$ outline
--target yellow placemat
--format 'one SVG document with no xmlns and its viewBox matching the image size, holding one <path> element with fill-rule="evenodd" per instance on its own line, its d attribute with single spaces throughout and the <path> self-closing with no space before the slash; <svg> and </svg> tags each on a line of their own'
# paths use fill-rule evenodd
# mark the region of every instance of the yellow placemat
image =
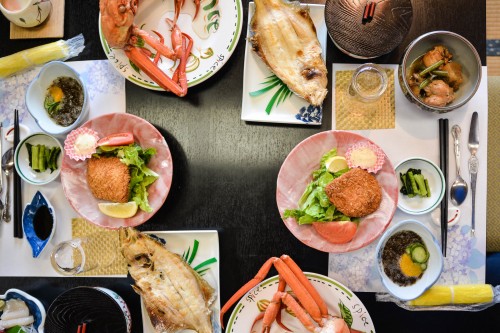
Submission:
<svg viewBox="0 0 500 333">
<path fill-rule="evenodd" d="M 46 38 L 62 38 L 64 34 L 64 20 L 65 0 L 51 0 L 52 4 L 52 8 L 50 14 L 44 22 L 38 26 L 29 28 L 20 27 L 10 22 L 10 39 L 23 39 Z"/>
<path fill-rule="evenodd" d="M 500 251 L 500 190 L 498 186 L 498 175 L 500 171 L 500 155 L 498 152 L 498 142 L 500 142 L 500 76 L 488 76 L 488 154 L 487 177 L 488 181 L 487 194 L 487 209 L 486 246 L 488 252 L 496 252 Z"/>
<path fill-rule="evenodd" d="M 81 218 L 74 218 L 72 221 L 72 237 L 76 238 L 100 232 L 110 233 L 115 235 L 113 243 L 103 240 L 102 245 L 103 250 L 102 252 L 102 256 L 110 255 L 109 253 L 115 252 L 116 258 L 114 262 L 110 266 L 99 268 L 80 274 L 81 276 L 108 275 L 127 275 L 127 264 L 119 249 L 119 240 L 118 231 L 101 228 Z M 103 261 L 107 261 L 103 257 Z"/>
<path fill-rule="evenodd" d="M 386 129 L 395 128 L 395 103 L 394 80 L 394 70 L 386 69 L 389 81 L 387 89 L 383 96 L 379 100 L 369 103 L 364 103 L 354 98 L 348 94 L 348 89 L 353 72 L 348 70 L 336 72 L 335 94 L 335 106 L 336 128 L 338 130 Z"/>
</svg>

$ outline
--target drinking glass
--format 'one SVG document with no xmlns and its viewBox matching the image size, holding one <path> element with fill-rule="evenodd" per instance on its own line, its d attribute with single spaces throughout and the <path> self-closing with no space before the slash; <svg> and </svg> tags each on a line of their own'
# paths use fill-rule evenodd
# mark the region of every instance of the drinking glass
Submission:
<svg viewBox="0 0 500 333">
<path fill-rule="evenodd" d="M 114 232 L 101 232 L 82 237 L 73 239 L 59 243 L 54 249 L 51 255 L 51 262 L 54 269 L 61 274 L 70 276 L 93 270 L 97 268 L 102 268 L 107 267 L 113 263 L 117 257 L 118 253 L 118 234 Z"/>
<path fill-rule="evenodd" d="M 388 78 L 385 69 L 374 63 L 367 63 L 359 67 L 354 71 L 349 88 L 349 95 L 363 102 L 373 102 L 379 99 L 384 93 L 388 85 Z"/>
</svg>

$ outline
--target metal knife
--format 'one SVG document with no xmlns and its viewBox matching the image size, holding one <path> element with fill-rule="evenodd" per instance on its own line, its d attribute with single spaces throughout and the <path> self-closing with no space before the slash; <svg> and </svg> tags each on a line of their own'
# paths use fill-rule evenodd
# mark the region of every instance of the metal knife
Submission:
<svg viewBox="0 0 500 333">
<path fill-rule="evenodd" d="M 475 206 L 476 186 L 477 176 L 479 164 L 476 155 L 477 151 L 479 147 L 478 118 L 478 113 L 474 112 L 472 116 L 470 130 L 469 135 L 468 148 L 471 154 L 468 163 L 469 168 L 471 189 L 472 199 L 472 209 L 471 230 L 473 237 L 475 232 Z"/>
</svg>

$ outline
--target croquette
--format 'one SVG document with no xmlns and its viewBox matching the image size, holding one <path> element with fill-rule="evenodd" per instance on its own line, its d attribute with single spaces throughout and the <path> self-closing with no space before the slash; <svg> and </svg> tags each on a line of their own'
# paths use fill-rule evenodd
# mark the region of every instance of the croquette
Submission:
<svg viewBox="0 0 500 333">
<path fill-rule="evenodd" d="M 129 191 L 130 175 L 128 166 L 121 162 L 119 158 L 115 157 L 92 157 L 87 164 L 87 181 L 92 193 L 96 198 L 108 201 L 123 203 L 128 202 L 129 198 Z"/>
<path fill-rule="evenodd" d="M 365 170 L 358 168 L 354 168 L 330 182 L 325 188 L 325 192 L 332 203 L 338 210 L 347 216 L 352 217 L 362 217 L 370 214 L 376 211 L 380 205 L 382 197 L 382 193 L 380 185 L 374 176 Z"/>
</svg>

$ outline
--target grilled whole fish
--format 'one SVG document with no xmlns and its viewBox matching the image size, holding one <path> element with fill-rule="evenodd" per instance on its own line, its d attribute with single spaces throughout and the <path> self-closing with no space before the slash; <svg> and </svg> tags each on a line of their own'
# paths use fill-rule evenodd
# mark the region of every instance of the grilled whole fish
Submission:
<svg viewBox="0 0 500 333">
<path fill-rule="evenodd" d="M 142 298 L 155 330 L 162 333 L 172 333 L 182 329 L 190 329 L 200 333 L 212 333 L 211 314 L 210 307 L 214 299 L 214 289 L 204 280 L 178 255 L 167 250 L 162 243 L 147 235 L 140 232 L 133 228 L 120 228 L 120 234 L 121 250 L 129 266 L 128 270 L 135 282 L 134 289 Z"/>
<path fill-rule="evenodd" d="M 306 100 L 313 105 L 320 106 L 327 94 L 327 71 L 325 63 L 321 55 L 322 50 L 316 34 L 316 30 L 310 17 L 308 8 L 301 8 L 299 2 L 287 2 L 283 0 L 255 0 L 255 12 L 251 21 L 251 29 L 254 35 L 249 39 L 254 50 L 273 72 L 279 78 L 287 85 L 289 89 Z"/>
</svg>

